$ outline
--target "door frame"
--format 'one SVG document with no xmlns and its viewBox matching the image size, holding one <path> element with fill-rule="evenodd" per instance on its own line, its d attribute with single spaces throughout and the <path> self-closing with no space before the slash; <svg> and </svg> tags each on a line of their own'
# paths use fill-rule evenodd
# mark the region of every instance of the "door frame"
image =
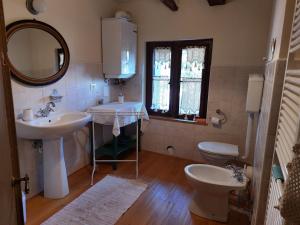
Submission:
<svg viewBox="0 0 300 225">
<path fill-rule="evenodd" d="M 4 15 L 3 4 L 2 0 L 0 0 L 0 60 L 1 58 L 0 67 L 0 85 L 4 88 L 1 90 L 0 88 L 0 95 L 3 95 L 4 100 L 0 106 L 6 116 L 6 118 L 0 129 L 4 131 L 5 137 L 6 139 L 4 145 L 1 142 L 1 149 L 5 151 L 10 151 L 6 154 L 10 156 L 11 162 L 6 163 L 11 165 L 11 168 L 7 168 L 11 171 L 11 178 L 6 182 L 10 182 L 12 195 L 15 201 L 14 204 L 15 205 L 14 210 L 10 216 L 17 224 L 23 225 L 24 223 L 23 219 L 22 196 L 21 187 L 20 182 L 12 186 L 12 178 L 20 178 L 19 160 L 18 156 L 17 141 L 15 125 L 15 118 L 14 113 L 12 92 L 10 71 L 7 63 L 7 50 L 6 33 Z"/>
</svg>

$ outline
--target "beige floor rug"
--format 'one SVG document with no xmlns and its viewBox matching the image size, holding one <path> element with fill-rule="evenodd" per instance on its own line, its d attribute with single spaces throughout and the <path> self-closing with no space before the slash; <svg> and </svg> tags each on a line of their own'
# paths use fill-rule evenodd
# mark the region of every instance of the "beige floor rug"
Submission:
<svg viewBox="0 0 300 225">
<path fill-rule="evenodd" d="M 138 198 L 146 189 L 147 185 L 141 182 L 134 180 L 130 180 L 111 176 L 107 176 L 77 198 L 42 224 L 43 225 L 114 225 L 118 220 Z"/>
</svg>

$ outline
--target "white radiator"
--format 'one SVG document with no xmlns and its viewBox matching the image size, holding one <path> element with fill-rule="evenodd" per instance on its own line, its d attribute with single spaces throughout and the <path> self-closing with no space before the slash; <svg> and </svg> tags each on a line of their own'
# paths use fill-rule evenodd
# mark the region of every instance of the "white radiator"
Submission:
<svg viewBox="0 0 300 225">
<path fill-rule="evenodd" d="M 273 177 L 271 180 L 271 181 L 269 193 L 269 197 L 268 204 L 267 213 L 266 224 L 271 225 L 280 225 L 284 224 L 284 221 L 279 212 L 278 209 L 274 208 L 278 206 L 278 200 L 282 194 L 282 183 L 278 179 L 277 183 Z"/>
<path fill-rule="evenodd" d="M 293 26 L 292 31 L 290 45 L 290 52 L 293 53 L 300 49 L 300 2 L 298 1 L 296 1 L 295 11 L 294 16 Z"/>
<path fill-rule="evenodd" d="M 278 159 L 285 180 L 287 179 L 288 175 L 287 165 L 292 161 L 293 155 L 293 148 L 299 140 L 300 114 L 300 63 L 299 59 L 300 47 L 300 0 L 296 0 L 293 21 L 288 55 L 287 62 L 287 66 L 285 74 L 282 96 L 278 121 L 275 145 L 275 155 L 273 160 Z M 271 179 L 269 193 L 265 224 L 268 225 L 286 225 L 283 218 L 282 218 L 278 209 L 273 208 L 279 206 L 279 199 L 282 195 L 283 185 L 281 181 L 277 180 L 277 183 L 273 177 Z"/>
</svg>

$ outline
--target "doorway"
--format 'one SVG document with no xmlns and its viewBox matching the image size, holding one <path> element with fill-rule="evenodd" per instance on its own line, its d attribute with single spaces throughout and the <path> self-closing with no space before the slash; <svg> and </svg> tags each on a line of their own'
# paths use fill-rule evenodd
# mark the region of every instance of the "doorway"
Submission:
<svg viewBox="0 0 300 225">
<path fill-rule="evenodd" d="M 19 176 L 19 170 L 16 133 L 15 128 L 14 114 L 10 74 L 7 64 L 6 55 L 7 51 L 6 44 L 6 35 L 2 0 L 0 0 L 0 52 L 1 56 L 0 71 L 0 139 L 1 146 L 0 151 L 1 156 L 0 159 L 0 225 L 8 225 L 6 224 L 15 225 L 24 224 L 23 219 L 22 201 L 21 188 Z"/>
</svg>

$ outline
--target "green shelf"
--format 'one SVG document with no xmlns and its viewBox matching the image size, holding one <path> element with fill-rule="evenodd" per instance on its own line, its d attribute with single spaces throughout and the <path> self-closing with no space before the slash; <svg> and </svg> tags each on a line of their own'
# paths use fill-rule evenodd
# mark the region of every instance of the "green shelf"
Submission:
<svg viewBox="0 0 300 225">
<path fill-rule="evenodd" d="M 98 158 L 104 156 L 109 156 L 115 159 L 122 153 L 132 148 L 136 145 L 136 138 L 134 138 L 126 136 L 123 136 L 116 138 L 110 142 L 96 149 L 95 154 L 96 158 Z M 116 144 L 116 149 L 115 147 Z"/>
</svg>

